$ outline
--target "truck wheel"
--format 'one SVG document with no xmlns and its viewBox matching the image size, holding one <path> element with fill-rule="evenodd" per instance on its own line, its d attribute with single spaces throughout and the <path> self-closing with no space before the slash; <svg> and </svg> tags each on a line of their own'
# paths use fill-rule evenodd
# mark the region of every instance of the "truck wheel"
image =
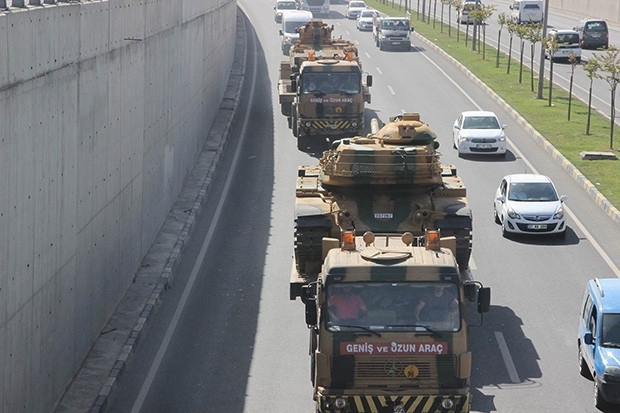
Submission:
<svg viewBox="0 0 620 413">
<path fill-rule="evenodd" d="M 384 49 L 384 47 L 383 42 L 379 42 L 379 50 L 383 51 Z"/>
<path fill-rule="evenodd" d="M 299 136 L 298 122 L 298 119 L 296 107 L 292 107 L 291 120 L 291 127 L 294 138 Z"/>
</svg>

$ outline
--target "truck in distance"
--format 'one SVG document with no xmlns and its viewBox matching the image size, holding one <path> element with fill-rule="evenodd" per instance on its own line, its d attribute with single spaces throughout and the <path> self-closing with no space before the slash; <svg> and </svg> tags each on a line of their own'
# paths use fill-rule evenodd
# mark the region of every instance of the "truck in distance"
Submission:
<svg viewBox="0 0 620 413">
<path fill-rule="evenodd" d="M 410 25 L 410 19 L 407 17 L 393 17 L 381 15 L 373 16 L 373 37 L 376 45 L 380 50 L 384 50 L 387 48 L 397 48 L 408 52 L 411 48 L 411 39 L 410 34 L 414 29 Z"/>
<path fill-rule="evenodd" d="M 320 20 L 314 19 L 299 29 L 299 38 L 289 50 L 289 59 L 281 62 L 278 89 L 281 113 L 287 117 L 288 124 L 298 141 L 298 146 L 303 150 L 313 140 L 331 140 L 348 136 L 355 136 L 363 133 L 365 102 L 370 103 L 370 95 L 369 88 L 372 84 L 372 75 L 364 75 L 355 44 L 349 41 L 332 37 L 333 26 L 329 26 Z"/>
</svg>

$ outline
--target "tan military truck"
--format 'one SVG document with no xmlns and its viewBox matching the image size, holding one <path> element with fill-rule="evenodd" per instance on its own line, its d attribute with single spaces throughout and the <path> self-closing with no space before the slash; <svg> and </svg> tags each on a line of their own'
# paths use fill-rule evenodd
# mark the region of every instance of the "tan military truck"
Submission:
<svg viewBox="0 0 620 413">
<path fill-rule="evenodd" d="M 363 133 L 365 103 L 370 103 L 371 97 L 368 89 L 372 84 L 372 75 L 364 75 L 359 59 L 357 47 L 351 42 L 338 38 L 332 38 L 333 26 L 329 26 L 320 20 L 313 20 L 299 29 L 299 38 L 289 50 L 289 59 L 281 62 L 278 89 L 281 112 L 287 119 L 294 136 L 298 138 L 300 146 L 304 146 L 313 139 L 326 139 L 331 140 L 342 137 L 359 135 Z"/>
<path fill-rule="evenodd" d="M 374 412 L 394 413 L 469 412 L 471 403 L 470 382 L 472 354 L 468 346 L 468 327 L 466 313 L 476 307 L 479 314 L 488 311 L 490 306 L 490 289 L 461 275 L 454 256 L 455 237 L 440 238 L 439 231 L 427 231 L 421 238 L 407 232 L 400 235 L 367 233 L 356 236 L 354 231 L 346 231 L 341 238 L 327 238 L 323 240 L 324 260 L 320 274 L 316 281 L 303 287 L 301 296 L 306 305 L 306 323 L 310 330 L 311 375 L 317 412 L 344 412 L 351 413 Z"/>
<path fill-rule="evenodd" d="M 340 238 L 345 231 L 354 231 L 357 236 L 369 231 L 394 234 L 409 232 L 416 236 L 423 236 L 427 229 L 440 229 L 443 236 L 455 236 L 456 258 L 461 270 L 467 269 L 472 247 L 472 214 L 466 196 L 466 189 L 454 166 L 441 164 L 435 132 L 414 113 L 407 113 L 393 118 L 380 129 L 376 118 L 371 124 L 372 133 L 366 136 L 342 139 L 333 143 L 333 147 L 323 153 L 318 165 L 303 165 L 299 167 L 296 187 L 295 208 L 295 266 L 290 290 L 291 300 L 298 296 L 302 286 L 315 280 L 323 263 L 322 246 L 323 238 Z"/>
</svg>

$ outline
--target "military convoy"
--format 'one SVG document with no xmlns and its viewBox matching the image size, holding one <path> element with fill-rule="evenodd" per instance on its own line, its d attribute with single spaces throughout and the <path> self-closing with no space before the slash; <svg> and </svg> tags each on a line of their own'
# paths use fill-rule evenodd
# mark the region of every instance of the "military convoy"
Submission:
<svg viewBox="0 0 620 413">
<path fill-rule="evenodd" d="M 452 165 L 441 165 L 436 134 L 415 112 L 394 116 L 382 128 L 375 118 L 371 123 L 371 132 L 364 136 L 364 102 L 370 102 L 371 75 L 365 79 L 354 43 L 332 37 L 332 29 L 319 20 L 312 20 L 298 30 L 299 38 L 290 49 L 288 61 L 281 62 L 278 88 L 282 114 L 286 117 L 300 148 L 304 140 L 330 140 L 332 147 L 324 152 L 317 165 L 301 165 L 298 170 L 295 204 L 294 257 L 290 280 L 290 300 L 300 297 L 305 305 L 306 323 L 310 331 L 311 376 L 317 412 L 470 412 L 470 382 L 472 355 L 468 347 L 469 313 L 473 306 L 481 314 L 490 309 L 490 289 L 471 279 L 468 267 L 472 246 L 472 216 L 466 196 L 466 188 Z M 378 46 L 410 46 L 408 20 L 403 45 L 395 36 L 400 32 L 376 20 L 375 37 Z M 401 19 L 389 22 L 400 27 Z"/>
<path fill-rule="evenodd" d="M 299 38 L 289 50 L 289 59 L 281 62 L 278 89 L 281 112 L 287 119 L 294 136 L 298 138 L 301 147 L 313 139 L 325 139 L 332 140 L 340 137 L 355 136 L 363 133 L 365 102 L 370 103 L 371 97 L 368 89 L 372 84 L 372 76 L 363 76 L 362 66 L 359 60 L 357 47 L 351 42 L 338 38 L 332 38 L 332 28 L 320 20 L 312 20 L 299 29 Z"/>
</svg>

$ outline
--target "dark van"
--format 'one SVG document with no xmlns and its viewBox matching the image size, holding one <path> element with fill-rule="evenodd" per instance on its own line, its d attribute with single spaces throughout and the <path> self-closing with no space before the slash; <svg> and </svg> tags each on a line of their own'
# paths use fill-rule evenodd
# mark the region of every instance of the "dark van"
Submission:
<svg viewBox="0 0 620 413">
<path fill-rule="evenodd" d="M 581 47 L 584 49 L 590 49 L 607 48 L 609 45 L 609 33 L 607 24 L 604 20 L 584 19 L 579 22 L 573 29 L 579 33 Z"/>
</svg>

